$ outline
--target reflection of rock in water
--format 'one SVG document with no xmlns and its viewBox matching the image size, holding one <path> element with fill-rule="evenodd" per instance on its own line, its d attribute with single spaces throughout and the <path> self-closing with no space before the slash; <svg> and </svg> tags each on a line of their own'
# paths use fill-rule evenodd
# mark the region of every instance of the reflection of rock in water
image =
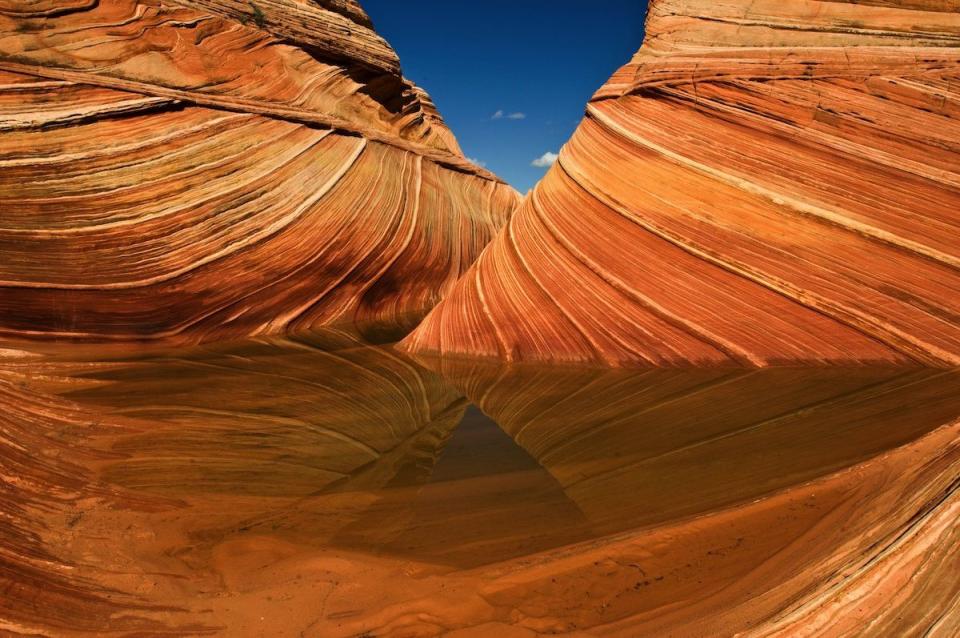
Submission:
<svg viewBox="0 0 960 638">
<path fill-rule="evenodd" d="M 271 339 L 200 348 L 132 354 L 82 353 L 3 358 L 0 375 L 5 425 L 0 442 L 4 471 L 3 525 L 0 529 L 1 620 L 65 628 L 117 629 L 155 626 L 132 615 L 113 620 L 112 613 L 149 608 L 133 589 L 122 590 L 153 569 L 193 579 L 192 569 L 210 561 L 209 549 L 230 535 L 248 532 L 256 521 L 274 514 L 287 527 L 297 528 L 297 500 L 310 494 L 420 483 L 427 480 L 436 455 L 464 412 L 465 401 L 437 378 L 384 348 L 364 346 L 328 335 L 296 340 Z M 76 551 L 95 563 L 75 571 L 83 578 L 62 577 L 57 562 L 81 567 Z M 335 530 L 353 519 L 348 506 L 326 523 Z M 129 575 L 117 583 L 111 571 Z M 103 534 L 116 534 L 107 548 Z"/>
<path fill-rule="evenodd" d="M 933 370 L 901 369 L 770 369 L 754 371 L 709 370 L 593 371 L 494 366 L 443 362 L 445 377 L 456 384 L 558 480 L 567 494 L 600 530 L 626 529 L 713 510 L 808 481 L 904 444 L 960 416 L 960 374 Z"/>
<path fill-rule="evenodd" d="M 541 551 L 584 539 L 589 536 L 582 513 L 564 492 L 560 484 L 491 420 L 471 405 L 466 416 L 445 445 L 429 482 L 415 489 L 389 490 L 354 522 L 340 530 L 330 541 L 337 546 L 376 550 L 383 553 L 461 567 L 475 567 Z"/>
<path fill-rule="evenodd" d="M 82 376 L 107 383 L 69 393 L 70 398 L 113 414 L 148 420 L 150 428 L 112 441 L 110 449 L 127 457 L 104 467 L 105 480 L 131 488 L 174 495 L 213 492 L 240 495 L 303 496 L 358 481 L 365 488 L 381 487 L 397 480 L 415 480 L 429 471 L 438 447 L 460 419 L 466 402 L 432 376 L 428 381 L 417 367 L 384 348 L 358 346 L 325 352 L 318 343 L 277 339 L 171 352 L 125 362 L 120 360 L 99 371 Z"/>
<path fill-rule="evenodd" d="M 444 379 L 381 347 L 365 347 L 335 332 L 294 340 L 266 339 L 190 349 L 138 352 L 71 349 L 33 355 L 0 350 L 0 592 L 0 629 L 59 636 L 80 633 L 263 635 L 266 624 L 277 636 L 435 635 L 465 627 L 488 633 L 512 624 L 545 632 L 582 630 L 599 635 L 724 634 L 818 626 L 831 636 L 847 617 L 867 618 L 888 635 L 902 635 L 910 626 L 956 628 L 946 604 L 960 593 L 956 575 L 960 463 L 958 374 L 910 369 L 645 371 L 486 369 L 444 364 Z M 500 424 L 469 408 L 457 388 Z"/>
<path fill-rule="evenodd" d="M 507 569 L 486 595 L 519 616 L 550 610 L 550 627 L 589 628 L 599 635 L 724 635 L 738 631 L 757 636 L 789 635 L 813 627 L 816 635 L 858 635 L 866 627 L 869 635 L 954 635 L 958 627 L 960 536 L 960 373 L 910 369 L 715 371 L 593 371 L 488 366 L 456 360 L 424 361 L 441 371 L 552 473 L 598 532 L 632 529 L 636 531 L 541 558 L 542 567 Z"/>
<path fill-rule="evenodd" d="M 11 351 L 0 351 L 0 630 L 28 633 L 52 629 L 95 632 L 108 626 L 117 630 L 156 628 L 156 624 L 138 617 L 138 612 L 157 609 L 126 593 L 100 586 L 75 571 L 76 564 L 57 555 L 64 538 L 80 519 L 83 505 L 94 501 L 113 505 L 120 501 L 115 493 L 94 483 L 93 474 L 85 465 L 109 456 L 83 447 L 86 437 L 103 435 L 110 431 L 96 416 L 73 403 L 32 389 L 24 372 L 37 364 L 31 359 L 11 358 Z M 132 498 L 124 504 L 133 507 L 143 506 Z M 112 615 L 123 615 L 110 621 Z"/>
</svg>

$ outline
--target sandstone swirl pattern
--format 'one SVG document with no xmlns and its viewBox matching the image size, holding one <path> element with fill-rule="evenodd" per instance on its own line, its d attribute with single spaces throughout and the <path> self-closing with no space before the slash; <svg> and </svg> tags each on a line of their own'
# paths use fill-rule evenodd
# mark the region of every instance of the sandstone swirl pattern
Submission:
<svg viewBox="0 0 960 638">
<path fill-rule="evenodd" d="M 606 365 L 740 364 L 914 362 L 944 367 L 960 364 L 960 109 L 960 15 L 957 3 L 934 0 L 885 1 L 663 0 L 651 2 L 645 46 L 592 97 L 583 121 L 553 167 L 466 276 L 404 344 L 411 351 L 528 360 L 590 362 Z"/>
<path fill-rule="evenodd" d="M 409 329 L 449 289 L 506 219 L 518 195 L 492 175 L 466 161 L 427 95 L 401 76 L 397 57 L 353 0 L 183 0 L 0 0 L 0 279 L 0 335 L 76 339 L 163 339 L 187 342 L 351 323 L 372 331 Z"/>
</svg>

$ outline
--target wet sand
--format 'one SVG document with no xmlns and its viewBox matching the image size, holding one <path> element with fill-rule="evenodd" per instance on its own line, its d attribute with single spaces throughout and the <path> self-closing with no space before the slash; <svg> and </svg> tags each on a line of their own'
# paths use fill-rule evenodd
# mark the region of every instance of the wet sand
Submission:
<svg viewBox="0 0 960 638">
<path fill-rule="evenodd" d="M 960 374 L 915 369 L 643 371 L 480 367 L 447 362 L 413 362 L 386 346 L 368 346 L 333 333 L 291 340 L 259 340 L 184 350 L 6 349 L 0 356 L 0 490 L 0 632 L 12 635 L 419 636 L 609 636 L 956 635 L 960 619 Z"/>
</svg>

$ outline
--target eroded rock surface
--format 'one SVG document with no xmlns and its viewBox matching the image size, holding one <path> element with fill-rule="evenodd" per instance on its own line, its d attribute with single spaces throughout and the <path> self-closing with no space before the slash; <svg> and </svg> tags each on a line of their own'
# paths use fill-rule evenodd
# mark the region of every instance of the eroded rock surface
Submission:
<svg viewBox="0 0 960 638">
<path fill-rule="evenodd" d="M 491 174 L 467 162 L 426 93 L 402 78 L 396 53 L 373 30 L 366 13 L 352 0 L 169 1 L 165 0 L 72 0 L 68 2 L 0 0 L 0 265 L 0 334 L 10 337 L 200 340 L 274 333 L 333 324 L 354 324 L 369 332 L 408 330 L 453 284 L 506 219 L 518 195 Z"/>
<path fill-rule="evenodd" d="M 883 2 L 655 0 L 651 4 L 644 47 L 591 98 L 583 121 L 553 167 L 458 286 L 404 344 L 411 351 L 524 360 L 591 362 L 610 366 L 902 362 L 947 366 L 960 364 L 960 103 L 955 86 L 960 72 L 960 17 L 956 3 L 920 0 Z"/>
</svg>

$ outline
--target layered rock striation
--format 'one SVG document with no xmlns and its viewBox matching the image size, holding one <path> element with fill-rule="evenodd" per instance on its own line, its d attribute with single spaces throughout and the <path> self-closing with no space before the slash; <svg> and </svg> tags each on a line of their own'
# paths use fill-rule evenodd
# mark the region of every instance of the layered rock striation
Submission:
<svg viewBox="0 0 960 638">
<path fill-rule="evenodd" d="M 448 291 L 501 226 L 516 203 L 517 194 L 491 174 L 467 162 L 427 94 L 402 77 L 396 53 L 373 30 L 369 19 L 354 0 L 200 0 L 0 1 L 0 284 L 0 336 L 72 339 L 162 339 L 185 342 L 274 333 L 334 324 L 353 324 L 377 333 L 409 329 Z"/>
<path fill-rule="evenodd" d="M 656 0 L 651 3 L 644 46 L 590 99 L 586 116 L 558 160 L 476 264 L 404 344 L 409 351 L 529 361 L 588 362 L 609 366 L 901 363 L 954 366 L 960 363 L 960 98 L 960 17 L 954 3 L 931 0 L 850 1 Z"/>
</svg>

